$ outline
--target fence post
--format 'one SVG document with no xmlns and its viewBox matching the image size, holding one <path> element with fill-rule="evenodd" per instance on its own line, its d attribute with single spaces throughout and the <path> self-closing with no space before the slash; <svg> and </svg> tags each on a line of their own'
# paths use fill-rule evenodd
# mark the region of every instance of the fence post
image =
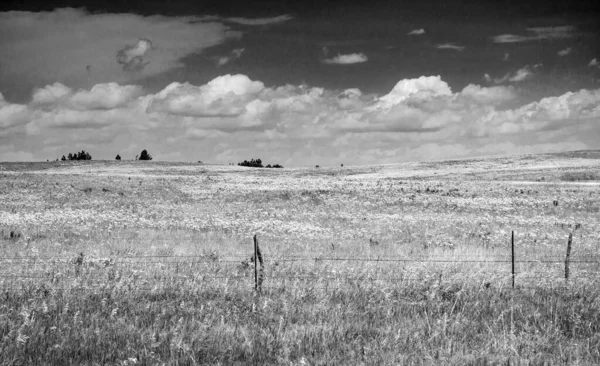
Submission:
<svg viewBox="0 0 600 366">
<path fill-rule="evenodd" d="M 512 287 L 514 290 L 515 284 L 515 259 L 514 240 L 514 229 L 511 234 L 511 247 L 512 267 Z"/>
<path fill-rule="evenodd" d="M 254 238 L 254 267 L 255 291 L 258 291 L 258 267 L 257 261 L 258 263 L 257 257 L 258 257 L 257 253 L 258 243 L 257 236 L 255 233 Z"/>
<path fill-rule="evenodd" d="M 568 281 L 569 275 L 570 255 L 572 243 L 572 233 L 570 233 L 569 236 L 568 240 L 566 256 L 565 263 L 565 280 Z"/>
<path fill-rule="evenodd" d="M 255 291 L 261 292 L 264 273 L 264 268 L 262 255 L 259 247 L 257 235 L 255 233 L 254 238 L 254 251 L 255 287 Z M 260 262 L 260 275 L 258 266 Z"/>
</svg>

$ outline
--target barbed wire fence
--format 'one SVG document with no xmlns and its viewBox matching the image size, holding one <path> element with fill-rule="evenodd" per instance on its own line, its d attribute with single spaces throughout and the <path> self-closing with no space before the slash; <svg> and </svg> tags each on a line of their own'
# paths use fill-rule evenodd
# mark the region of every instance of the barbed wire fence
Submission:
<svg viewBox="0 0 600 366">
<path fill-rule="evenodd" d="M 401 268 L 391 269 L 382 265 L 408 264 L 473 266 L 477 264 L 494 265 L 489 268 L 480 268 L 473 272 L 489 285 L 492 280 L 500 281 L 503 286 L 526 288 L 538 288 L 544 285 L 536 285 L 530 282 L 517 283 L 523 279 L 547 279 L 551 276 L 567 285 L 573 276 L 571 265 L 586 265 L 585 270 L 580 270 L 578 275 L 600 280 L 600 256 L 571 257 L 572 234 L 569 235 L 565 257 L 547 256 L 520 259 L 516 258 L 513 232 L 511 236 L 511 255 L 506 257 L 484 258 L 480 255 L 455 255 L 451 258 L 444 257 L 384 258 L 289 255 L 281 257 L 263 258 L 257 236 L 253 237 L 254 251 L 252 256 L 191 255 L 187 256 L 167 255 L 127 255 L 105 258 L 86 257 L 82 252 L 78 257 L 54 256 L 11 256 L 0 257 L 0 289 L 17 291 L 27 285 L 48 283 L 53 290 L 72 291 L 93 291 L 124 288 L 137 292 L 165 290 L 177 284 L 197 285 L 201 288 L 253 288 L 258 295 L 264 290 L 277 290 L 298 287 L 317 290 L 328 290 L 345 287 L 375 287 L 383 283 L 409 286 L 424 281 L 423 273 L 412 273 Z M 321 265 L 334 262 L 357 263 L 373 265 L 382 270 L 368 273 L 310 272 L 311 268 L 292 267 L 297 263 Z M 148 269 L 149 266 L 159 266 L 153 274 L 152 284 L 137 269 Z M 545 270 L 518 270 L 519 265 L 543 265 Z M 114 278 L 122 278 L 126 275 L 131 276 L 133 282 L 122 286 L 115 282 Z M 109 271 L 82 274 L 86 268 L 103 268 Z M 293 266 L 286 270 L 285 264 Z M 232 268 L 221 268 L 236 265 Z"/>
</svg>

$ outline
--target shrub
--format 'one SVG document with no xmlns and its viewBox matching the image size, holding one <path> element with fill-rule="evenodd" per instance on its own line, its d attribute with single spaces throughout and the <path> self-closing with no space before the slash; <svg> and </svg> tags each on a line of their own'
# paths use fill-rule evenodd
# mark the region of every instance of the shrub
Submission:
<svg viewBox="0 0 600 366">
<path fill-rule="evenodd" d="M 261 159 L 251 159 L 251 161 L 244 160 L 243 162 L 238 163 L 238 166 L 255 167 L 261 168 L 263 167 Z"/>
<path fill-rule="evenodd" d="M 146 160 L 148 161 L 153 159 L 151 155 L 145 149 L 140 153 L 139 158 L 139 160 Z"/>
</svg>

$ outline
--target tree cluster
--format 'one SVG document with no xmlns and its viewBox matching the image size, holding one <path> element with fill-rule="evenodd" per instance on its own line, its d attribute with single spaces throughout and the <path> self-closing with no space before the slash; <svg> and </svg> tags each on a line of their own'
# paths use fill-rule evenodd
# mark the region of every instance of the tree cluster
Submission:
<svg viewBox="0 0 600 366">
<path fill-rule="evenodd" d="M 83 150 L 82 151 L 74 154 L 70 153 L 69 153 L 66 158 L 64 154 L 61 159 L 62 161 L 71 160 L 92 160 L 92 156 L 88 153 Z"/>
<path fill-rule="evenodd" d="M 263 168 L 262 160 L 260 159 L 252 159 L 249 161 L 245 160 L 242 162 L 238 163 L 238 166 L 252 167 Z M 275 164 L 273 165 L 269 164 L 265 167 L 268 168 L 283 168 L 283 166 L 279 164 Z"/>
<path fill-rule="evenodd" d="M 139 156 L 140 157 L 136 157 L 136 160 L 148 160 L 148 161 L 153 159 L 151 155 L 144 149 Z"/>
</svg>

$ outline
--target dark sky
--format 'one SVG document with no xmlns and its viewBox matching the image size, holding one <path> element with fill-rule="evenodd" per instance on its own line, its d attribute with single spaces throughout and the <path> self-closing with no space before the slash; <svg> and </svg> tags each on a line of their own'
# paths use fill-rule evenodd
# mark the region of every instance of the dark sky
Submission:
<svg viewBox="0 0 600 366">
<path fill-rule="evenodd" d="M 182 159 L 186 151 L 169 151 L 170 145 L 223 162 L 252 150 L 246 140 L 240 144 L 240 131 L 251 131 L 263 152 L 281 154 L 290 165 L 353 157 L 365 163 L 503 152 L 512 147 L 520 151 L 542 151 L 571 147 L 592 147 L 595 135 L 595 97 L 568 94 L 584 90 L 595 92 L 600 84 L 600 1 L 380 1 L 362 2 L 334 1 L 249 1 L 238 3 L 218 1 L 68 1 L 42 2 L 9 0 L 0 3 L 0 89 L 4 102 L 0 116 L 0 155 L 34 158 L 59 151 L 79 137 L 91 144 L 118 149 L 140 130 L 163 148 L 166 159 Z M 540 111 L 544 98 L 566 98 L 564 110 Z M 371 150 L 364 159 L 350 147 L 357 143 Z M 378 101 L 393 90 L 396 106 Z M 528 107 L 535 110 L 536 121 L 531 121 L 532 112 L 522 117 Z M 352 103 L 344 101 L 349 93 L 355 96 Z M 45 140 L 43 152 L 33 151 Z M 557 129 L 556 118 L 567 121 Z M 383 131 L 391 131 L 394 135 L 378 136 Z"/>
</svg>

